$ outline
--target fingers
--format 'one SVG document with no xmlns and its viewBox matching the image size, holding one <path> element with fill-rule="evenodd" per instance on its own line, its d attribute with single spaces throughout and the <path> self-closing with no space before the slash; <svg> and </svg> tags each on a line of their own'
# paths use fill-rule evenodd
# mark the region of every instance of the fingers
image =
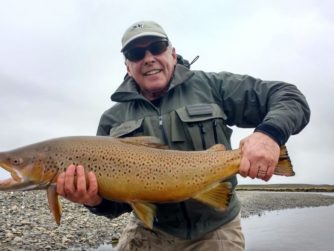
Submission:
<svg viewBox="0 0 334 251">
<path fill-rule="evenodd" d="M 270 165 L 268 169 L 267 170 L 266 176 L 262 179 L 265 181 L 266 181 L 270 180 L 273 174 L 276 167 L 275 165 Z"/>
<path fill-rule="evenodd" d="M 239 172 L 243 177 L 247 177 L 247 176 L 253 179 L 257 178 L 266 181 L 270 180 L 272 176 L 275 169 L 275 166 L 271 166 L 268 164 L 264 164 L 256 165 L 258 164 L 253 165 L 249 164 L 248 172 L 241 172 L 241 170 L 239 170 Z M 249 161 L 247 162 L 249 163 Z"/>
<path fill-rule="evenodd" d="M 96 176 L 93 172 L 89 172 L 88 175 L 89 186 L 88 187 L 88 193 L 91 194 L 97 194 L 98 190 L 98 186 Z"/>
<path fill-rule="evenodd" d="M 268 167 L 270 168 L 265 167 L 266 165 L 255 167 L 256 166 L 251 167 L 250 162 L 247 160 L 245 159 L 241 161 L 241 162 L 239 170 L 239 174 L 243 177 L 249 177 L 253 179 L 257 178 L 266 181 L 270 180 L 273 174 L 275 167 Z"/>
<path fill-rule="evenodd" d="M 261 166 L 258 168 L 258 172 L 257 173 L 256 178 L 262 179 L 262 180 L 266 181 L 270 180 L 272 176 L 275 169 L 275 166 L 267 164 L 268 165 Z"/>
<path fill-rule="evenodd" d="M 247 148 L 247 144 L 245 147 L 244 142 L 240 143 L 242 157 L 241 160 L 239 170 L 239 174 L 244 177 L 249 177 L 253 179 L 257 178 L 262 179 L 264 179 L 267 175 L 267 169 L 268 165 L 266 159 L 262 157 L 261 153 L 258 151 L 254 151 L 254 148 Z"/>
<path fill-rule="evenodd" d="M 269 165 L 262 165 L 257 167 L 256 165 L 251 166 L 250 162 L 245 158 L 242 160 L 240 165 L 239 174 L 244 177 L 249 177 L 253 179 L 257 178 L 262 180 L 267 181 L 272 177 L 273 171 L 275 167 L 274 168 L 270 167 L 270 168 L 265 167 Z"/>
<path fill-rule="evenodd" d="M 58 176 L 57 181 L 56 189 L 58 194 L 64 197 L 65 193 L 64 191 L 65 177 L 65 172 L 63 172 Z"/>
<path fill-rule="evenodd" d="M 83 196 L 87 191 L 86 175 L 85 174 L 84 167 L 82 165 L 78 165 L 76 168 L 76 187 L 77 196 Z"/>
<path fill-rule="evenodd" d="M 268 171 L 267 165 L 261 165 L 257 168 L 257 172 L 255 177 L 254 178 L 256 177 L 260 179 L 264 180 L 267 175 L 267 169 Z"/>
<path fill-rule="evenodd" d="M 253 162 L 253 164 L 250 163 L 249 166 L 248 175 L 242 177 L 246 177 L 247 176 L 253 179 L 257 178 L 262 179 L 264 180 L 267 176 L 267 173 L 268 169 L 266 164 L 256 164 L 260 162 Z M 250 162 L 249 160 L 248 162 Z"/>
<path fill-rule="evenodd" d="M 267 181 L 271 178 L 276 167 L 279 155 L 279 148 L 278 144 L 265 134 L 259 133 L 253 133 L 253 134 L 244 139 L 240 141 L 240 147 L 242 158 L 240 164 L 239 173 L 244 177 L 248 176 L 253 179 L 257 178 L 262 180 Z"/>
<path fill-rule="evenodd" d="M 245 142 L 241 142 L 240 145 L 241 152 L 242 156 L 239 169 L 239 174 L 244 177 L 249 177 L 253 179 L 255 178 L 263 175 L 264 178 L 266 170 L 267 169 L 264 169 L 259 172 L 260 168 L 260 166 L 266 166 L 262 164 L 260 165 L 261 158 L 258 156 L 253 153 L 255 152 L 250 151 L 245 147 L 243 147 L 244 143 Z"/>
<path fill-rule="evenodd" d="M 244 177 L 249 177 L 253 179 L 258 178 L 266 181 L 270 179 L 272 175 L 273 171 L 275 167 L 267 168 L 268 165 L 264 164 L 258 165 L 255 164 L 251 165 L 251 163 L 248 158 L 244 157 L 242 157 L 240 164 L 239 170 L 239 174 Z"/>
<path fill-rule="evenodd" d="M 65 174 L 64 190 L 64 194 L 66 198 L 71 198 L 74 193 L 76 189 L 76 181 L 74 181 L 75 179 L 76 171 L 76 167 L 75 165 L 71 165 L 66 169 Z"/>
<path fill-rule="evenodd" d="M 84 167 L 81 165 L 76 166 L 71 164 L 65 171 L 58 176 L 57 181 L 57 193 L 60 195 L 73 202 L 83 204 L 94 206 L 99 204 L 102 200 L 98 193 L 98 186 L 97 179 L 94 173 L 90 172 L 86 175 Z"/>
<path fill-rule="evenodd" d="M 244 177 L 247 177 L 249 174 L 250 167 L 250 163 L 248 159 L 244 157 L 242 157 L 241 160 L 239 170 L 239 174 Z"/>
<path fill-rule="evenodd" d="M 62 196 L 74 202 L 79 202 L 78 198 L 83 195 L 86 191 L 86 185 L 85 174 L 83 166 L 80 166 L 76 167 L 76 166 L 72 164 L 63 172 L 58 176 L 57 181 L 57 193 Z"/>
<path fill-rule="evenodd" d="M 94 172 L 89 172 L 87 178 L 88 176 L 88 184 L 89 184 L 87 193 L 89 198 L 84 204 L 88 205 L 89 206 L 94 206 L 98 205 L 102 202 L 102 198 L 98 193 L 98 185 L 96 176 Z"/>
</svg>

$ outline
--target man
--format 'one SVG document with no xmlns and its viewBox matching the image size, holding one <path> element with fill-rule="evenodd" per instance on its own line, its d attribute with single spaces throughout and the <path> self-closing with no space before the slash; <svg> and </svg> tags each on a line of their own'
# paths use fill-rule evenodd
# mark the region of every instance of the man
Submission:
<svg viewBox="0 0 334 251">
<path fill-rule="evenodd" d="M 254 132 L 240 142 L 242 157 L 239 172 L 243 177 L 257 178 L 267 181 L 271 178 L 278 159 L 281 145 L 285 144 L 290 135 L 299 133 L 309 121 L 310 112 L 306 100 L 294 85 L 281 82 L 264 81 L 247 76 L 233 74 L 228 72 L 210 73 L 199 71 L 192 71 L 180 63 L 185 62 L 177 54 L 163 28 L 155 22 L 143 21 L 134 24 L 126 31 L 122 39 L 122 53 L 124 54 L 127 73 L 123 83 L 111 97 L 117 104 L 102 114 L 97 134 L 106 136 L 123 137 L 149 135 L 160 137 L 171 149 L 188 150 L 203 150 L 221 142 L 230 150 L 231 129 L 227 126 L 235 125 L 240 127 L 255 128 Z M 226 211 L 221 212 L 194 200 L 177 203 L 157 204 L 157 214 L 155 218 L 153 231 L 149 229 L 133 214 L 120 240 L 119 250 L 244 250 L 244 239 L 240 224 L 240 204 L 234 191 L 232 199 Z M 107 200 L 99 196 L 95 174 L 90 172 L 86 180 L 83 166 L 71 166 L 58 177 L 57 190 L 59 194 L 74 202 L 86 205 L 93 213 L 113 218 L 131 210 L 130 205 Z M 238 182 L 235 176 L 229 180 L 235 188 Z"/>
</svg>

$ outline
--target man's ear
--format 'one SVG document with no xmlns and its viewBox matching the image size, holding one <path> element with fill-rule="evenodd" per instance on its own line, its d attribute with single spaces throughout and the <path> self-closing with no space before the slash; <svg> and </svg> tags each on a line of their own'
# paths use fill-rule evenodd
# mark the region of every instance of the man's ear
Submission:
<svg viewBox="0 0 334 251">
<path fill-rule="evenodd" d="M 127 63 L 127 59 L 124 63 L 125 63 L 127 71 L 127 74 L 131 77 L 132 77 L 129 66 Z"/>
<path fill-rule="evenodd" d="M 177 62 L 177 57 L 176 50 L 173 46 L 172 51 L 172 55 L 174 63 L 175 66 Z"/>
</svg>

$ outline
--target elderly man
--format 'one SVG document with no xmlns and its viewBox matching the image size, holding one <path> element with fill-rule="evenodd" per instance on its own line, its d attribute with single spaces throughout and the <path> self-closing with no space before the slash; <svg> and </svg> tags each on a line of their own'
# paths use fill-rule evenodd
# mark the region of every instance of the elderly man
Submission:
<svg viewBox="0 0 334 251">
<path fill-rule="evenodd" d="M 116 104 L 102 114 L 97 134 L 106 136 L 121 137 L 150 135 L 158 137 L 172 149 L 196 151 L 205 149 L 219 143 L 231 148 L 230 139 L 232 131 L 229 127 L 234 125 L 245 128 L 255 128 L 254 132 L 240 142 L 242 157 L 239 172 L 243 177 L 257 178 L 267 181 L 271 178 L 279 156 L 280 146 L 286 143 L 290 135 L 299 133 L 309 121 L 310 112 L 305 98 L 294 85 L 276 81 L 264 81 L 245 75 L 239 75 L 226 72 L 214 73 L 189 70 L 189 64 L 178 55 L 165 31 L 159 24 L 149 21 L 142 21 L 132 25 L 126 30 L 122 39 L 122 53 L 124 54 L 127 74 L 123 82 L 111 98 Z M 157 211 L 152 230 L 147 228 L 133 213 L 118 245 L 118 250 L 244 250 L 244 239 L 240 224 L 240 204 L 234 191 L 232 198 L 227 210 L 221 212 L 194 200 L 190 200 L 177 203 L 157 204 Z M 95 173 L 89 173 L 86 180 L 83 166 L 69 166 L 66 171 L 59 176 L 57 184 L 57 192 L 72 201 L 83 204 L 93 213 L 111 218 L 116 217 L 125 212 L 131 212 L 131 207 L 127 204 L 108 200 L 99 196 Z M 229 179 L 234 188 L 238 184 L 235 176 Z"/>
</svg>

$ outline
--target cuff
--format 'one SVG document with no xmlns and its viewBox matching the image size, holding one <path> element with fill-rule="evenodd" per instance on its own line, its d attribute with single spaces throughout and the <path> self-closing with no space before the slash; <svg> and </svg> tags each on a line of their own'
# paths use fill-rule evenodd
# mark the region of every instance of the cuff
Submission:
<svg viewBox="0 0 334 251">
<path fill-rule="evenodd" d="M 93 206 L 83 205 L 92 212 L 98 214 L 103 214 L 104 212 L 108 212 L 110 209 L 112 202 L 103 198 L 103 199 L 100 204 L 96 205 L 97 206 Z"/>
<path fill-rule="evenodd" d="M 278 128 L 268 124 L 260 124 L 255 128 L 254 132 L 261 132 L 267 135 L 277 142 L 279 146 L 281 146 L 285 144 L 288 139 L 288 136 L 287 136 L 279 129 Z"/>
<path fill-rule="evenodd" d="M 105 216 L 111 218 L 115 218 L 124 213 L 132 211 L 132 209 L 130 205 L 126 203 L 121 203 L 113 201 L 108 200 L 103 198 L 102 202 L 98 205 L 93 207 L 85 205 L 83 205 L 93 213 L 97 215 Z"/>
</svg>

